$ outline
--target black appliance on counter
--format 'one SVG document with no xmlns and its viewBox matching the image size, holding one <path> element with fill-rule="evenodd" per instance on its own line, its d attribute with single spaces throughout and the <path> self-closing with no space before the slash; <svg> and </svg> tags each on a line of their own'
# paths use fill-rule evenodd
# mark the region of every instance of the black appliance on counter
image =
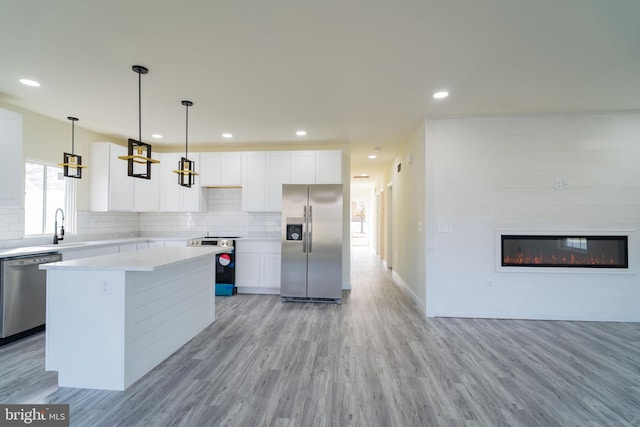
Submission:
<svg viewBox="0 0 640 427">
<path fill-rule="evenodd" d="M 216 273 L 215 294 L 219 296 L 229 296 L 238 292 L 235 283 L 235 237 L 201 237 L 188 240 L 188 246 L 209 246 L 226 247 L 230 249 L 230 253 L 224 253 L 216 254 L 215 259 Z"/>
</svg>

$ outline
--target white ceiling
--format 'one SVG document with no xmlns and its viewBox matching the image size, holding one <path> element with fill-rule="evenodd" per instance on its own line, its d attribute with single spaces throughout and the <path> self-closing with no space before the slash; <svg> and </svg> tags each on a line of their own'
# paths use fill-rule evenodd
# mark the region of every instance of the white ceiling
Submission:
<svg viewBox="0 0 640 427">
<path fill-rule="evenodd" d="M 142 76 L 142 136 L 145 143 L 160 144 L 149 136 L 156 132 L 164 135 L 163 143 L 184 144 L 184 98 L 195 102 L 189 113 L 189 144 L 344 142 L 352 147 L 352 174 L 376 173 L 389 162 L 424 117 L 453 117 L 498 114 L 640 109 L 640 0 L 255 0 L 217 1 L 99 0 L 54 0 L 46 1 L 0 0 L 0 100 L 65 122 L 68 115 L 79 117 L 78 126 L 111 136 L 138 137 L 138 76 L 130 68 L 136 63 L 150 68 L 149 74 Z M 37 90 L 17 83 L 20 77 L 32 78 L 43 84 Z M 451 92 L 449 99 L 434 101 L 430 95 L 441 88 Z M 377 145 L 382 148 L 376 161 L 365 158 Z M 231 142 L 220 137 L 223 132 L 234 133 Z M 307 137 L 294 136 L 297 129 L 306 129 Z"/>
</svg>

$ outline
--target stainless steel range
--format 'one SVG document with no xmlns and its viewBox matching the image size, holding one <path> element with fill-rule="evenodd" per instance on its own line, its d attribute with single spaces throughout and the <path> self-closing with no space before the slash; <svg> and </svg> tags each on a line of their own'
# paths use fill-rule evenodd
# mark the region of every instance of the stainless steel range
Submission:
<svg viewBox="0 0 640 427">
<path fill-rule="evenodd" d="M 215 258 L 216 274 L 216 284 L 215 282 L 216 295 L 222 295 L 226 296 L 234 294 L 237 292 L 235 285 L 235 241 L 236 237 L 201 237 L 188 240 L 188 246 L 192 247 L 203 246 L 210 246 L 225 247 L 229 249 L 229 253 L 223 253 L 217 254 Z"/>
</svg>

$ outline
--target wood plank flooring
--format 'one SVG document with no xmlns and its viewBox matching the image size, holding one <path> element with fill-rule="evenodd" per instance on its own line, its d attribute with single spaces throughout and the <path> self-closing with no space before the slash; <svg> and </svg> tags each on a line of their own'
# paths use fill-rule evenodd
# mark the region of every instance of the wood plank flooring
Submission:
<svg viewBox="0 0 640 427">
<path fill-rule="evenodd" d="M 281 303 L 278 296 L 242 295 L 216 298 L 217 322 L 124 392 L 57 388 L 57 373 L 44 371 L 44 333 L 0 348 L 0 403 L 70 403 L 71 426 L 473 426 L 640 426 L 640 324 L 472 319 L 425 319 L 366 247 L 354 247 L 352 259 L 352 292 L 344 292 L 343 305 Z"/>
</svg>

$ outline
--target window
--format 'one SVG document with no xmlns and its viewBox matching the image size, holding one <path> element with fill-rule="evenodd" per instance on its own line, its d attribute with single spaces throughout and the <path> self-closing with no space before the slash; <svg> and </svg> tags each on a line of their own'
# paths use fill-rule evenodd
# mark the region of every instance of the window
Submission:
<svg viewBox="0 0 640 427">
<path fill-rule="evenodd" d="M 56 208 L 63 209 L 65 216 L 65 231 L 73 231 L 75 206 L 73 206 L 75 190 L 73 180 L 63 178 L 63 168 L 42 162 L 34 161 L 27 161 L 25 167 L 25 235 L 32 235 L 53 234 Z M 62 226 L 62 217 L 58 215 L 58 225 Z"/>
</svg>

